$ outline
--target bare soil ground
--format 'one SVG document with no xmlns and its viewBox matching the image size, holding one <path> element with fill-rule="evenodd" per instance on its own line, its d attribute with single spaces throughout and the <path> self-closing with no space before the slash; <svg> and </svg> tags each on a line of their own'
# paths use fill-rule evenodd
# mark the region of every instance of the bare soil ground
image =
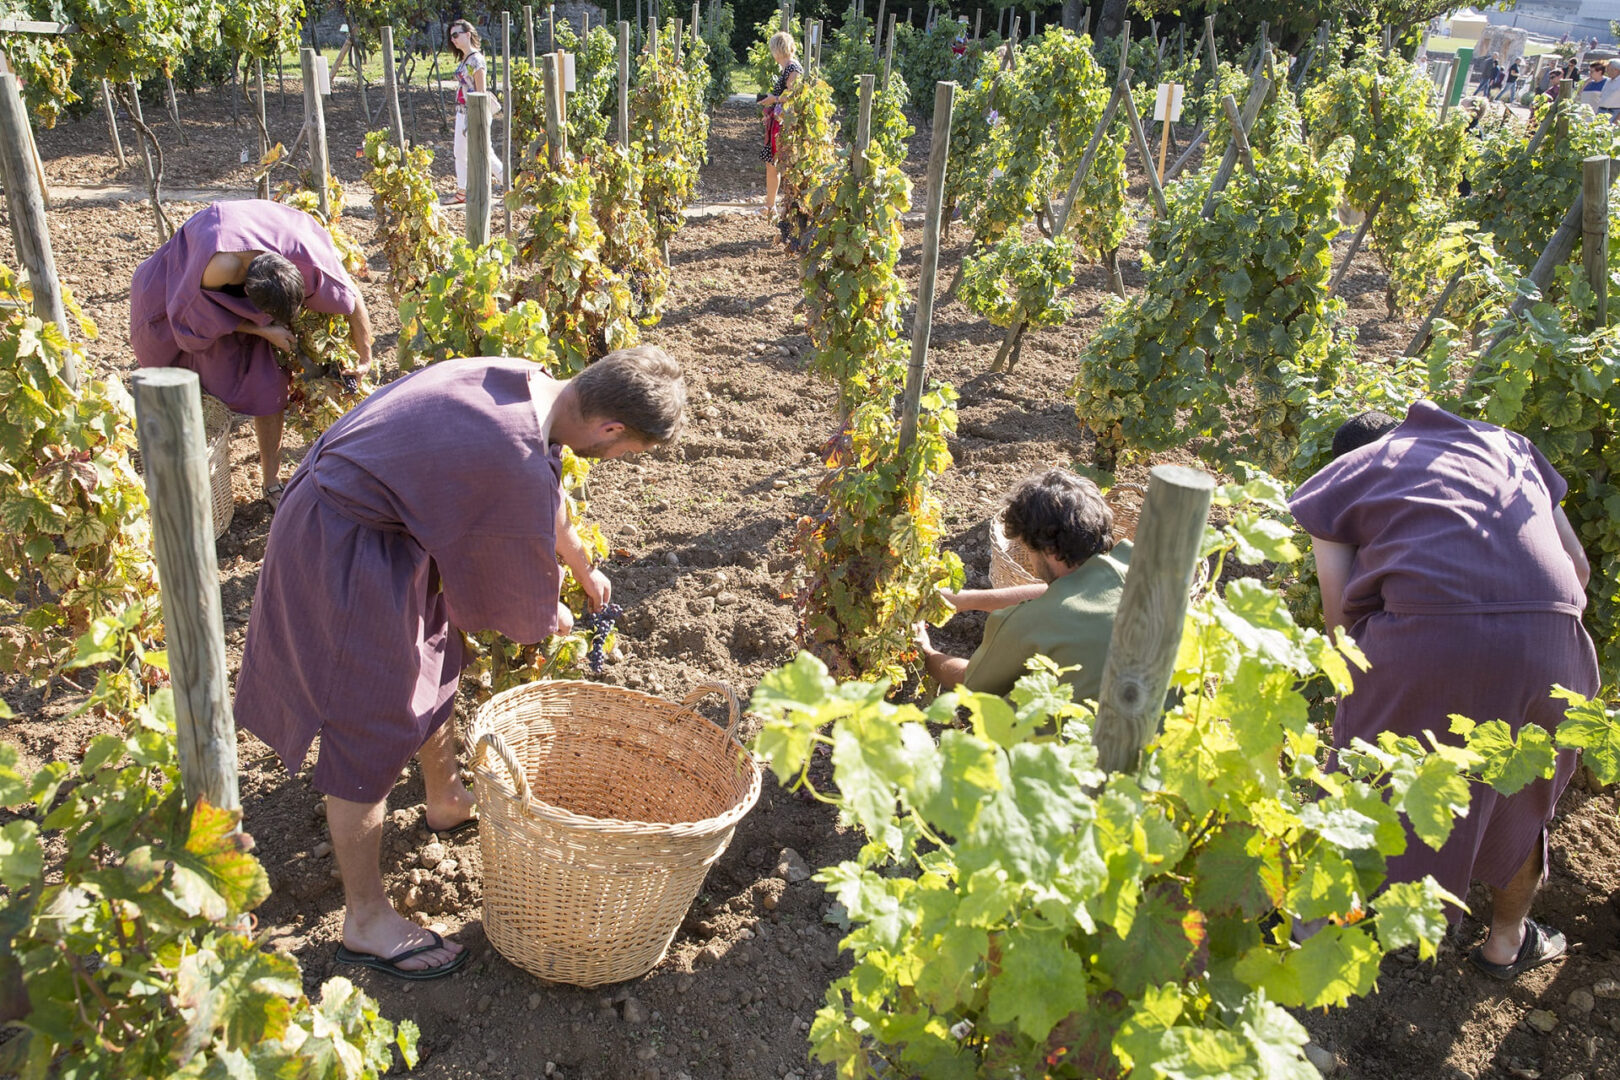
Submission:
<svg viewBox="0 0 1620 1080">
<path fill-rule="evenodd" d="M 391 892 L 402 897 L 413 873 L 422 881 L 418 911 L 471 946 L 476 959 L 457 977 L 416 986 L 333 965 L 342 903 L 318 796 L 251 735 L 239 743 L 246 820 L 275 888 L 259 914 L 275 945 L 299 956 L 310 991 L 331 974 L 350 974 L 381 1001 L 386 1016 L 413 1018 L 423 1029 L 423 1077 L 729 1078 L 830 1076 L 806 1060 L 808 1024 L 829 980 L 846 967 L 820 886 L 783 880 L 778 862 L 789 848 L 815 868 L 852 856 L 859 842 L 820 805 L 767 783 L 763 797 L 711 874 L 664 962 L 640 980 L 594 992 L 540 982 L 501 958 L 482 936 L 478 840 L 466 837 L 428 855 L 420 780 L 410 771 L 393 794 L 383 864 Z M 626 612 L 623 659 L 608 666 L 606 680 L 674 698 L 707 679 L 729 681 L 745 698 L 763 674 L 792 656 L 797 619 L 791 602 L 795 521 L 815 506 L 816 450 L 833 429 L 832 394 L 806 374 L 797 269 L 761 218 L 728 214 L 693 219 L 673 241 L 673 286 L 665 319 L 645 336 L 685 364 L 694 398 L 691 430 L 676 448 L 594 471 L 591 510 L 616 551 L 607 569 Z M 1536 914 L 1569 934 L 1571 957 L 1504 987 L 1473 972 L 1463 954 L 1484 932 L 1470 917 L 1434 965 L 1392 956 L 1373 996 L 1346 1009 L 1303 1018 L 1345 1076 L 1363 1078 L 1620 1077 L 1620 1001 L 1589 994 L 1599 980 L 1620 978 L 1619 865 L 1612 800 L 1570 790 L 1554 830 L 1552 876 Z M 1075 287 L 1079 316 L 1067 327 L 1030 334 L 1014 375 L 985 375 L 1001 334 L 957 303 L 936 311 L 930 369 L 963 392 L 953 466 L 942 481 L 951 538 L 977 583 L 986 580 L 988 516 L 1012 482 L 1039 467 L 1090 463 L 1091 447 L 1066 398 L 1066 387 L 1110 293 L 1104 271 L 1090 266 Z M 90 353 L 99 372 L 121 378 L 134 364 L 126 337 L 129 278 L 158 241 L 147 207 L 109 197 L 60 202 L 50 213 L 58 269 L 102 330 Z M 247 193 L 252 183 L 239 151 L 255 143 L 249 127 L 234 128 L 221 94 L 181 97 L 190 146 L 180 147 L 165 118 L 147 111 L 167 149 L 167 182 L 178 187 Z M 257 493 L 257 453 L 245 425 L 234 439 L 236 518 L 218 546 L 229 649 L 239 656 L 270 518 Z M 100 113 L 38 135 L 51 184 L 77 188 L 141 186 L 136 159 L 120 173 Z M 759 124 L 750 106 L 718 110 L 699 202 L 734 202 L 760 193 Z M 50 703 L 14 684 L 5 693 L 20 715 L 3 734 L 32 760 L 75 759 L 101 722 L 64 719 L 75 698 L 59 688 Z M 1382 270 L 1363 253 L 1346 289 L 1363 350 L 1398 356 L 1413 327 L 1384 313 Z M 399 320 L 382 284 L 387 272 L 364 212 L 354 212 L 350 228 L 372 256 L 367 292 L 385 373 L 392 365 Z M 333 169 L 358 191 L 364 164 L 354 159 L 365 128 L 352 87 L 328 101 Z M 425 92 L 416 101 L 417 135 L 435 149 L 442 190 L 450 190 L 450 143 Z M 962 616 L 939 636 L 945 647 L 967 654 L 981 623 Z M 291 144 L 300 107 L 279 105 L 272 78 L 272 136 Z M 1121 255 L 1127 287 L 1140 287 L 1140 224 Z M 908 227 L 902 271 L 915 286 L 921 228 Z M 966 242 L 959 228 L 941 253 L 944 273 L 954 272 Z M 919 132 L 907 168 L 920 181 L 929 139 Z M 1536 1009 L 1553 1014 L 1550 1032 L 1525 1019 Z M 177 221 L 203 204 L 173 204 Z M 303 452 L 293 439 L 287 472 Z"/>
</svg>

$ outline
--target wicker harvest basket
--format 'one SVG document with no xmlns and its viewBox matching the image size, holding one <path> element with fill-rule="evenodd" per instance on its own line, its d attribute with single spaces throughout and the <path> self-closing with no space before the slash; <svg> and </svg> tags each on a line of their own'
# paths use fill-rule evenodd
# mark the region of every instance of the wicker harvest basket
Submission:
<svg viewBox="0 0 1620 1080">
<path fill-rule="evenodd" d="M 990 556 L 989 577 L 992 588 L 1003 588 L 1040 582 L 1036 571 L 1039 564 L 1036 554 L 1021 541 L 1006 536 L 999 512 L 989 520 Z M 1104 497 L 1114 515 L 1114 536 L 1116 540 L 1134 540 L 1140 509 L 1140 501 L 1146 490 L 1139 485 L 1123 483 L 1111 487 Z"/>
<path fill-rule="evenodd" d="M 708 872 L 729 844 L 736 825 L 756 803 L 762 786 L 759 764 L 735 739 L 740 711 L 734 692 L 722 684 L 704 684 L 679 705 L 638 692 L 591 682 L 549 681 L 518 687 L 498 695 L 479 708 L 472 727 L 475 794 L 480 808 L 484 920 L 487 937 L 504 957 L 542 979 L 590 988 L 639 976 L 660 962 Z M 697 703 L 712 692 L 724 695 L 730 709 L 724 731 L 695 711 Z"/>
<path fill-rule="evenodd" d="M 208 394 L 202 394 L 201 398 L 208 453 L 212 520 L 215 539 L 223 536 L 231 524 L 234 514 L 234 499 L 231 481 L 230 454 L 230 441 L 235 419 L 230 409 L 220 400 Z M 135 450 L 130 457 L 137 471 L 144 471 L 139 450 Z"/>
</svg>

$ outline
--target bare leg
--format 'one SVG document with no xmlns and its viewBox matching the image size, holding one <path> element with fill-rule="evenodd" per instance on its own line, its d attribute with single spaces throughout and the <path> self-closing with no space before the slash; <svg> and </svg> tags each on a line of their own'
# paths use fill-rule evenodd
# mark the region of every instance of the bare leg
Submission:
<svg viewBox="0 0 1620 1080">
<path fill-rule="evenodd" d="M 766 204 L 765 208 L 767 218 L 774 217 L 776 200 L 779 184 L 779 174 L 775 163 L 767 163 L 766 170 Z"/>
<path fill-rule="evenodd" d="M 1506 890 L 1491 887 L 1492 901 L 1491 927 L 1489 936 L 1481 947 L 1484 958 L 1493 963 L 1504 965 L 1511 964 L 1517 958 L 1526 934 L 1526 920 L 1540 883 L 1542 846 L 1539 841 Z"/>
<path fill-rule="evenodd" d="M 386 802 L 358 803 L 327 796 L 327 816 L 345 893 L 343 942 L 349 949 L 386 958 L 433 942 L 431 933 L 400 915 L 390 904 L 383 885 L 379 861 Z M 443 947 L 400 961 L 399 968 L 412 970 L 436 967 L 449 962 L 464 946 L 448 941 Z"/>
<path fill-rule="evenodd" d="M 461 781 L 456 753 L 454 718 L 450 718 L 432 734 L 417 753 L 426 791 L 426 816 L 428 828 L 435 830 L 451 829 L 470 818 L 475 804 L 473 796 Z"/>
<path fill-rule="evenodd" d="M 260 456 L 262 481 L 263 486 L 267 488 L 278 482 L 282 438 L 284 423 L 284 413 L 279 412 L 271 415 L 254 417 L 254 428 Z"/>
</svg>

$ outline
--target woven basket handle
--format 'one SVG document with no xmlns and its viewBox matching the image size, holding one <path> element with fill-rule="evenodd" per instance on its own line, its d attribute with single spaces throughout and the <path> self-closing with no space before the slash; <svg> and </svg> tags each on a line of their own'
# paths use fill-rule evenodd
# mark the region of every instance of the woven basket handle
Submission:
<svg viewBox="0 0 1620 1080">
<path fill-rule="evenodd" d="M 476 743 L 472 763 L 476 767 L 486 751 L 494 751 L 509 772 L 521 806 L 527 807 L 530 799 L 529 787 L 523 770 L 519 765 L 515 756 L 500 735 L 495 732 L 486 732 L 479 737 Z"/>
<path fill-rule="evenodd" d="M 718 693 L 725 697 L 728 708 L 728 721 L 725 731 L 725 739 L 730 740 L 735 738 L 742 714 L 738 699 L 733 689 L 726 683 L 716 681 L 700 684 L 682 700 L 683 710 L 678 716 L 695 711 L 696 704 L 711 694 Z"/>
</svg>

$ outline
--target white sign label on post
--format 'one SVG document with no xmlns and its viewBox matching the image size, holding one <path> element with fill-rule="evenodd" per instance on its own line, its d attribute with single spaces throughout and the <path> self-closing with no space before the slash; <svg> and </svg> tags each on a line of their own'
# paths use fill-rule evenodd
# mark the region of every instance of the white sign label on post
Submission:
<svg viewBox="0 0 1620 1080">
<path fill-rule="evenodd" d="M 324 96 L 331 96 L 332 92 L 331 85 L 329 63 L 326 57 L 318 55 L 315 59 L 315 74 L 318 92 Z"/>
<path fill-rule="evenodd" d="M 564 88 L 565 92 L 571 93 L 576 91 L 576 55 L 565 51 L 559 53 L 561 59 Z"/>
<path fill-rule="evenodd" d="M 812 25 L 810 33 L 810 38 L 808 50 L 813 54 L 819 44 L 820 30 L 820 25 L 817 23 Z"/>
<path fill-rule="evenodd" d="M 1184 86 L 1178 83 L 1161 83 L 1157 87 L 1153 121 L 1163 121 L 1178 122 L 1181 116 Z"/>
</svg>

